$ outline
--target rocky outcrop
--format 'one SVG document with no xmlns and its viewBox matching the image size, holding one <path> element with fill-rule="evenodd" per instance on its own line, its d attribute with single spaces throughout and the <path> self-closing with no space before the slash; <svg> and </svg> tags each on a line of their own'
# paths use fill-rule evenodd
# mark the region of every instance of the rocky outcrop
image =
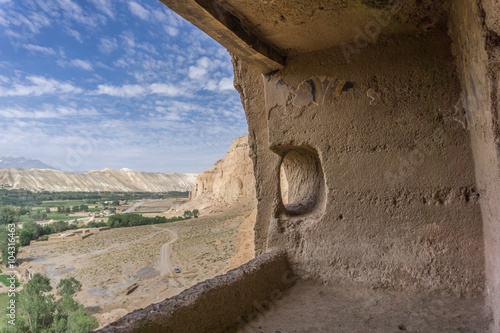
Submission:
<svg viewBox="0 0 500 333">
<path fill-rule="evenodd" d="M 161 173 L 154 173 L 138 172 L 128 169 L 115 170 L 106 168 L 100 171 L 90 171 L 86 173 L 72 173 L 61 171 L 45 169 L 32 169 L 28 170 L 16 169 L 4 169 L 0 170 L 0 186 L 4 188 L 13 189 L 25 189 L 33 191 L 50 191 L 54 192 L 75 191 L 91 192 L 96 191 L 147 192 L 188 191 L 194 186 L 197 174 Z"/>
<path fill-rule="evenodd" d="M 196 183 L 191 192 L 191 200 L 197 203 L 201 209 L 210 207 L 212 211 L 226 208 L 232 205 L 246 201 L 254 202 L 255 194 L 255 181 L 253 171 L 253 164 L 249 156 L 248 135 L 234 140 L 224 158 L 216 162 L 214 167 L 199 174 L 196 180 Z"/>
<path fill-rule="evenodd" d="M 257 214 L 257 210 L 255 208 L 251 213 L 247 215 L 240 226 L 237 236 L 236 247 L 235 252 L 232 257 L 228 260 L 227 271 L 238 267 L 249 261 L 255 257 L 255 251 L 254 240 L 255 234 L 254 230 L 256 219 Z"/>
</svg>

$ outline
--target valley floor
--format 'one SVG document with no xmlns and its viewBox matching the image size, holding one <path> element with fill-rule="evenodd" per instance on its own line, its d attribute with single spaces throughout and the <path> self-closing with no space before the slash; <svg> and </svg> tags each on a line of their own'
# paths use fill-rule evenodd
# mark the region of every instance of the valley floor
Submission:
<svg viewBox="0 0 500 333">
<path fill-rule="evenodd" d="M 93 309 L 101 327 L 134 310 L 173 296 L 195 284 L 226 272 L 228 260 L 234 254 L 237 233 L 244 216 L 240 213 L 231 215 L 225 214 L 202 217 L 173 223 L 113 229 L 101 232 L 83 240 L 70 242 L 42 245 L 35 245 L 22 248 L 18 256 L 21 266 L 44 274 L 50 277 L 52 286 L 56 286 L 60 279 L 72 276 L 81 281 L 83 286 L 76 298 L 86 306 Z M 180 269 L 180 273 L 175 273 L 174 268 Z"/>
</svg>

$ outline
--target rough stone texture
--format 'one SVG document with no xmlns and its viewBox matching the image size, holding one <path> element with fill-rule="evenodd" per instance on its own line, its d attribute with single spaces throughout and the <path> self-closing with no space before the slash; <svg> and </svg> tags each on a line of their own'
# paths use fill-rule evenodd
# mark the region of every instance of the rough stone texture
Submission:
<svg viewBox="0 0 500 333">
<path fill-rule="evenodd" d="M 256 219 L 257 211 L 255 208 L 251 213 L 246 216 L 239 229 L 237 236 L 235 252 L 233 256 L 229 259 L 227 269 L 230 270 L 238 267 L 254 258 L 255 254 L 255 248 L 254 244 L 255 234 L 254 230 Z"/>
<path fill-rule="evenodd" d="M 94 192 L 99 191 L 146 192 L 189 191 L 193 187 L 197 174 L 161 173 L 154 173 L 138 172 L 128 169 L 115 170 L 107 168 L 99 171 L 90 171 L 86 173 L 73 173 L 55 170 L 45 169 L 32 169 L 28 170 L 16 169 L 4 169 L 0 170 L 0 186 L 9 189 L 27 189 L 33 191 L 53 191 L 57 192 L 72 191 Z"/>
<path fill-rule="evenodd" d="M 274 333 L 278 332 L 289 333 L 335 333 L 339 332 L 348 333 L 457 333 L 461 332 L 474 333 L 481 333 L 492 332 L 489 328 L 492 321 L 491 314 L 483 298 L 461 298 L 446 296 L 440 296 L 381 290 L 342 285 L 325 286 L 324 284 L 313 284 L 307 281 L 300 281 L 287 291 L 284 297 L 273 305 L 269 310 L 246 325 L 237 333 Z"/>
<path fill-rule="evenodd" d="M 470 131 L 478 191 L 481 196 L 480 202 L 483 222 L 485 247 L 487 286 L 486 290 L 489 302 L 494 312 L 495 322 L 494 332 L 500 332 L 500 156 L 500 131 L 498 98 L 499 94 L 500 60 L 500 3 L 496 0 L 488 0 L 482 1 L 468 0 L 454 3 L 451 13 L 452 18 L 451 31 L 454 42 L 453 48 L 459 65 L 460 78 L 464 89 L 462 106 L 466 113 Z"/>
<path fill-rule="evenodd" d="M 251 154 L 256 175 L 258 210 L 256 228 L 256 254 L 271 248 L 287 249 L 294 270 L 301 276 L 330 283 L 347 279 L 371 287 L 472 296 L 483 294 L 484 277 L 482 228 L 469 137 L 455 106 L 461 97 L 454 59 L 450 50 L 451 41 L 445 33 L 436 32 L 425 35 L 395 37 L 365 48 L 347 64 L 339 48 L 290 56 L 285 70 L 272 76 L 262 76 L 246 64 L 235 59 L 235 84 L 241 94 L 249 125 Z M 296 176 L 287 175 L 289 194 L 306 188 L 305 196 L 297 201 L 309 206 L 308 197 L 314 202 L 313 209 L 291 211 L 282 202 L 280 191 L 280 167 L 289 152 L 300 155 L 307 152 L 318 157 L 323 175 L 316 177 L 308 176 L 306 158 L 297 163 Z M 352 88 L 343 92 L 329 103 L 298 106 L 293 103 L 294 92 L 304 82 L 317 75 L 353 82 Z M 372 88 L 382 100 L 374 107 L 367 93 Z M 316 192 L 307 191 L 323 181 L 325 188 Z"/>
<path fill-rule="evenodd" d="M 249 156 L 248 136 L 244 136 L 234 140 L 224 158 L 216 162 L 214 167 L 199 174 L 190 195 L 192 200 L 202 209 L 210 208 L 210 210 L 221 210 L 237 203 L 248 200 L 255 201 L 255 181 L 252 162 Z"/>
<path fill-rule="evenodd" d="M 245 1 L 237 0 L 210 0 L 215 3 L 219 3 L 239 18 L 241 22 L 259 37 L 285 54 L 294 54 L 314 51 L 336 46 L 342 43 L 352 43 L 354 39 L 363 35 L 362 29 L 369 32 L 364 34 L 376 41 L 379 34 L 386 35 L 441 29 L 446 26 L 447 15 L 445 1 L 441 0 L 333 0 L 329 1 L 317 0 L 272 0 L 268 1 L 256 0 Z M 383 28 L 378 30 L 377 25 Z"/>
<path fill-rule="evenodd" d="M 277 301 L 285 290 L 292 286 L 295 280 L 289 268 L 286 256 L 283 252 L 270 252 L 256 258 L 244 265 L 225 274 L 198 284 L 176 296 L 164 301 L 130 313 L 113 323 L 96 332 L 106 333 L 108 332 L 133 333 L 177 332 L 181 333 L 204 332 L 235 332 L 238 326 L 243 326 L 248 320 L 247 316 L 251 316 L 266 304 Z"/>
</svg>

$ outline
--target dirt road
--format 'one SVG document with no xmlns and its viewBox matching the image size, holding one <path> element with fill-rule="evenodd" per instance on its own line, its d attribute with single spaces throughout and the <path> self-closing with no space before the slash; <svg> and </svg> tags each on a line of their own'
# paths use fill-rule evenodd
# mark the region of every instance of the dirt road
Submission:
<svg viewBox="0 0 500 333">
<path fill-rule="evenodd" d="M 166 229 L 171 235 L 171 239 L 168 243 L 163 244 L 160 250 L 160 271 L 162 275 L 174 276 L 174 268 L 171 262 L 172 244 L 178 239 L 178 235 L 176 231 L 171 229 Z"/>
<path fill-rule="evenodd" d="M 142 207 L 143 202 L 141 200 L 140 202 L 136 202 L 132 204 L 129 208 L 128 208 L 122 213 L 128 213 L 136 211 L 141 205 Z"/>
</svg>

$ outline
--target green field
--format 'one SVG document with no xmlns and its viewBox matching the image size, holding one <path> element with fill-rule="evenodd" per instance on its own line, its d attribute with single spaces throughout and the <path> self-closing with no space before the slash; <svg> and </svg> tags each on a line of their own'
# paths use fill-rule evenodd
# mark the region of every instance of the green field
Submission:
<svg viewBox="0 0 500 333">
<path fill-rule="evenodd" d="M 86 204 L 85 201 L 81 200 L 66 200 L 62 201 L 43 201 L 42 203 L 42 207 L 39 208 L 52 207 L 56 207 L 63 206 L 65 207 L 70 206 L 70 207 L 74 206 L 78 206 Z"/>
<path fill-rule="evenodd" d="M 9 280 L 7 278 L 11 276 L 3 274 L 1 275 L 0 276 L 0 281 L 3 286 L 9 286 L 10 284 Z M 18 283 L 17 278 L 15 283 L 16 287 L 19 286 L 19 281 Z"/>
<path fill-rule="evenodd" d="M 78 217 L 66 216 L 66 214 L 64 213 L 49 213 L 51 214 L 47 214 L 47 220 L 65 221 L 66 220 L 73 220 L 76 218 L 80 218 L 84 216 Z"/>
<path fill-rule="evenodd" d="M 0 294 L 0 313 L 3 313 L 8 305 L 9 304 L 9 300 L 8 293 L 4 293 Z"/>
</svg>

